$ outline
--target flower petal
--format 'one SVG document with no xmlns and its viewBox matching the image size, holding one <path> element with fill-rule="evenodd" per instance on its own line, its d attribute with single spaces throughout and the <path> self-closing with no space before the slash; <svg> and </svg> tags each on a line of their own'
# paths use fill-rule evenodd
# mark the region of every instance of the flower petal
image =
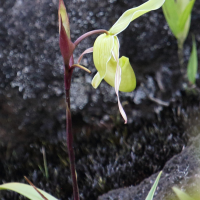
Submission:
<svg viewBox="0 0 200 200">
<path fill-rule="evenodd" d="M 118 104 L 119 110 L 125 122 L 126 125 L 127 121 L 127 117 L 125 112 L 121 104 L 119 96 L 119 88 L 121 80 L 121 68 L 119 64 L 119 42 L 117 37 L 115 35 L 115 39 L 117 40 L 118 45 L 118 49 L 117 53 L 116 51 L 114 52 L 113 50 L 113 56 L 117 63 L 116 71 L 115 76 L 115 90 L 118 100 Z"/>
<path fill-rule="evenodd" d="M 122 56 L 119 60 L 119 64 L 121 68 L 122 72 L 121 73 L 121 81 L 120 85 L 119 90 L 125 92 L 130 92 L 134 90 L 136 86 L 136 79 L 135 74 L 133 70 L 132 66 L 131 66 L 128 58 L 124 56 Z"/>
<path fill-rule="evenodd" d="M 130 92 L 134 90 L 136 86 L 136 78 L 133 69 L 130 64 L 129 59 L 123 56 L 119 60 L 119 64 L 121 68 L 121 81 L 119 89 L 119 91 L 126 92 Z M 117 64 L 115 57 L 119 56 L 119 45 L 118 40 L 116 35 L 114 38 L 114 44 L 113 51 L 112 51 L 114 55 L 111 56 L 111 58 L 108 63 L 107 66 L 106 77 L 105 75 L 104 79 L 107 83 L 113 87 L 115 87 L 115 76 Z"/>
<path fill-rule="evenodd" d="M 69 39 L 70 37 L 70 26 L 68 17 L 65 6 L 63 0 L 59 0 L 58 16 L 59 18 L 59 33 L 61 30 L 61 17 L 62 19 L 63 25 L 65 30 L 68 37 Z"/>
<path fill-rule="evenodd" d="M 144 14 L 150 11 L 155 10 L 161 7 L 165 1 L 166 0 L 149 0 L 149 1 L 139 6 L 128 10 L 122 14 L 122 15 L 117 21 L 111 28 L 109 31 L 110 34 L 116 35 L 123 31 L 123 30 L 127 28 L 127 27 L 130 23 L 130 22 Z"/>
<path fill-rule="evenodd" d="M 133 70 L 132 66 L 131 66 L 128 58 L 124 56 L 122 56 L 119 60 L 119 64 L 121 68 L 121 81 L 119 89 L 119 91 L 124 92 L 130 92 L 134 90 L 136 86 L 136 79 L 135 74 Z M 117 63 L 114 59 L 113 56 L 108 63 L 106 75 L 104 79 L 107 83 L 113 87 L 115 87 L 115 76 Z"/>
<path fill-rule="evenodd" d="M 82 59 L 85 54 L 92 53 L 93 51 L 93 47 L 91 47 L 87 49 L 79 56 L 78 61 L 78 65 L 80 63 Z"/>
<path fill-rule="evenodd" d="M 96 89 L 99 85 L 101 83 L 102 79 L 100 76 L 99 72 L 97 72 L 95 76 L 93 78 L 92 83 L 91 83 L 94 88 Z"/>
<path fill-rule="evenodd" d="M 99 84 L 103 78 L 104 78 L 106 74 L 107 68 L 108 63 L 111 58 L 111 54 L 114 44 L 114 37 L 110 35 L 103 34 L 99 36 L 98 37 L 94 43 L 93 52 L 93 56 L 94 64 L 98 72 L 98 80 L 96 76 L 95 78 L 94 76 L 95 80 L 97 79 L 98 81 L 98 84 L 95 84 L 95 86 L 99 85 Z M 94 82 L 97 83 L 96 81 Z"/>
</svg>

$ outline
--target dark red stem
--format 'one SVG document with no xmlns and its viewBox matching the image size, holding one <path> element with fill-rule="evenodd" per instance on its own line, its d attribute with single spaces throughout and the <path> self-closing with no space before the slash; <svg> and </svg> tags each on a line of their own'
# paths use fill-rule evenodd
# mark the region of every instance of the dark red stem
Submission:
<svg viewBox="0 0 200 200">
<path fill-rule="evenodd" d="M 75 166 L 75 156 L 73 146 L 73 141 L 72 126 L 72 122 L 70 108 L 70 93 L 71 81 L 73 69 L 71 66 L 74 64 L 73 54 L 70 59 L 69 64 L 65 65 L 64 79 L 65 85 L 66 103 L 66 125 L 67 143 L 68 153 L 70 162 L 71 178 L 72 176 L 73 192 L 74 200 L 79 200 L 79 193 L 77 180 Z M 105 30 L 100 30 L 102 29 L 98 30 L 91 31 L 83 35 L 76 40 L 74 44 L 75 45 L 74 49 L 83 39 L 94 34 L 104 33 L 108 34 L 109 33 Z"/>
<path fill-rule="evenodd" d="M 73 141 L 72 126 L 72 122 L 70 108 L 70 90 L 72 74 L 72 70 L 69 70 L 68 73 L 65 69 L 65 78 L 64 76 L 65 84 L 66 104 L 66 125 L 67 143 L 68 153 L 70 162 L 71 178 L 72 176 L 73 192 L 74 200 L 79 200 L 79 193 L 77 180 L 75 166 L 75 156 L 73 146 Z M 72 58 L 71 56 L 70 65 L 73 64 L 73 57 Z"/>
<path fill-rule="evenodd" d="M 79 37 L 74 43 L 75 47 L 84 39 L 94 34 L 99 34 L 104 33 L 109 34 L 108 31 L 107 31 L 103 29 L 98 29 L 100 30 L 94 30 L 86 33 Z"/>
</svg>

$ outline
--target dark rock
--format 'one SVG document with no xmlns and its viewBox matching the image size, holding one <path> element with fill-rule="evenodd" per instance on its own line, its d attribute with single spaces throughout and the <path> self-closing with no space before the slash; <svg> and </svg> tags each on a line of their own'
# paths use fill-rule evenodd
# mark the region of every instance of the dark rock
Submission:
<svg viewBox="0 0 200 200">
<path fill-rule="evenodd" d="M 9 1 L 1 0 L 0 11 L 0 61 L 1 65 L 0 72 L 0 87 L 1 117 L 0 127 L 3 133 L 8 133 L 24 135 L 43 134 L 47 131 L 49 136 L 56 135 L 55 130 L 59 129 L 59 132 L 63 132 L 64 128 L 65 105 L 64 100 L 63 77 L 63 62 L 60 53 L 58 43 L 57 0 L 29 1 L 23 0 Z M 180 74 L 177 73 L 178 65 L 176 53 L 177 49 L 176 41 L 169 30 L 161 10 L 151 12 L 135 20 L 124 32 L 119 35 L 121 44 L 121 55 L 129 56 L 135 70 L 138 82 L 138 87 L 135 92 L 122 94 L 122 101 L 127 101 L 132 104 L 130 108 L 125 106 L 125 110 L 133 110 L 128 116 L 129 122 L 141 114 L 137 112 L 137 105 L 145 101 L 149 95 L 163 100 L 169 102 L 174 95 L 179 85 Z M 87 66 L 93 73 L 89 75 L 79 70 L 75 70 L 71 92 L 71 105 L 73 114 L 82 113 L 84 122 L 92 123 L 97 122 L 105 115 L 115 115 L 117 111 L 116 103 L 117 99 L 113 89 L 104 82 L 101 85 L 98 90 L 94 90 L 90 84 L 95 71 L 91 54 L 83 59 L 83 64 Z M 95 29 L 104 28 L 108 30 L 121 14 L 127 9 L 140 4 L 145 1 L 138 0 L 130 2 L 123 0 L 97 1 L 90 0 L 86 1 L 65 1 L 69 15 L 71 26 L 71 36 L 73 41 L 82 34 L 88 31 Z M 197 47 L 199 40 L 199 3 L 197 0 L 193 14 L 191 31 L 196 34 L 197 42 Z M 75 60 L 81 52 L 92 45 L 96 36 L 94 36 L 83 41 L 75 52 Z M 190 49 L 191 43 L 190 41 L 186 43 L 186 49 Z M 144 83 L 144 89 L 141 83 Z"/>
<path fill-rule="evenodd" d="M 24 135 L 43 134 L 47 131 L 49 136 L 55 135 L 55 130 L 59 128 L 59 132 L 63 132 L 64 128 L 65 108 L 63 82 L 63 62 L 60 54 L 58 42 L 58 27 L 57 12 L 58 2 L 54 0 L 34 1 L 19 0 L 13 1 L 6 1 L 2 0 L 0 11 L 1 16 L 0 21 L 0 57 L 1 69 L 0 78 L 1 82 L 0 86 L 1 118 L 0 126 L 2 133 L 8 133 Z M 132 22 L 128 28 L 124 32 L 119 35 L 121 44 L 121 55 L 129 56 L 135 70 L 138 81 L 138 87 L 136 91 L 131 93 L 122 94 L 122 100 L 133 104 L 131 108 L 133 112 L 128 114 L 129 122 L 135 117 L 139 115 L 135 104 L 141 104 L 148 96 L 157 97 L 165 101 L 169 102 L 179 86 L 179 80 L 180 75 L 177 71 L 176 40 L 169 31 L 161 9 L 149 13 Z M 83 64 L 87 66 L 93 73 L 89 75 L 79 70 L 75 70 L 71 92 L 71 107 L 74 114 L 82 112 L 84 122 L 94 123 L 94 116 L 97 122 L 105 115 L 109 115 L 116 114 L 117 110 L 116 103 L 117 101 L 114 89 L 103 82 L 97 91 L 93 89 L 90 83 L 95 72 L 91 54 L 83 59 Z M 82 34 L 88 31 L 95 29 L 103 28 L 108 30 L 121 14 L 129 8 L 140 5 L 142 1 L 138 1 L 129 2 L 124 0 L 96 1 L 91 0 L 87 1 L 70 1 L 65 2 L 69 15 L 71 26 L 71 36 L 73 41 Z M 192 32 L 196 33 L 198 43 L 200 29 L 198 24 L 199 16 L 199 2 L 196 2 L 192 20 Z M 92 45 L 96 36 L 94 36 L 83 41 L 75 52 L 75 61 L 81 52 Z M 145 83 L 143 87 L 140 83 Z"/>
<path fill-rule="evenodd" d="M 185 191 L 192 196 L 196 191 L 200 192 L 199 187 L 200 181 L 199 177 L 200 173 L 200 134 L 196 137 L 191 139 L 187 147 L 183 149 L 181 153 L 173 157 L 167 162 L 162 171 L 163 171 L 155 195 L 154 200 L 178 200 L 178 199 L 172 190 L 172 187 L 176 186 L 176 187 L 180 188 Z M 110 200 L 110 199 L 114 200 L 118 199 L 119 200 L 144 200 L 148 194 L 158 174 L 156 173 L 151 176 L 143 181 L 137 186 L 133 186 L 125 188 L 117 189 L 109 192 L 99 197 L 98 200 Z"/>
<path fill-rule="evenodd" d="M 76 68 L 73 78 L 71 94 L 71 101 L 77 170 L 80 192 L 83 199 L 94 199 L 99 195 L 116 188 L 139 184 L 143 179 L 160 170 L 169 158 L 180 152 L 187 143 L 188 136 L 184 131 L 194 123 L 198 123 L 200 97 L 195 90 L 183 91 L 177 56 L 177 46 L 176 41 L 169 30 L 161 9 L 142 16 L 134 21 L 124 32 L 119 35 L 121 46 L 121 55 L 129 56 L 137 78 L 137 88 L 134 92 L 125 94 L 121 92 L 121 98 L 128 116 L 128 125 L 124 126 L 118 112 L 117 101 L 114 90 L 103 81 L 97 90 L 93 89 L 90 82 L 96 71 L 94 67 L 91 54 L 83 58 L 83 64 L 92 71 L 92 76 Z M 59 50 L 58 39 L 57 0 L 40 0 L 0 0 L 0 143 L 0 180 L 5 182 L 16 181 L 23 182 L 23 175 L 28 174 L 32 177 L 36 185 L 61 199 L 70 199 L 72 195 L 71 179 L 67 159 L 66 147 L 56 142 L 65 140 L 65 106 L 63 82 L 63 62 Z M 109 29 L 123 12 L 131 7 L 139 5 L 146 0 L 129 1 L 125 0 L 86 0 L 74 0 L 72 1 L 65 1 L 70 18 L 71 28 L 71 36 L 73 41 L 82 34 L 90 30 L 102 28 Z M 191 32 L 195 33 L 198 48 L 200 40 L 200 26 L 199 22 L 200 2 L 196 1 L 192 17 Z M 41 146 L 45 146 L 51 180 L 48 183 L 37 166 L 43 162 L 40 150 Z M 87 48 L 92 46 L 96 35 L 83 41 L 76 50 L 74 56 L 76 60 L 81 52 Z M 191 40 L 189 36 L 185 46 L 185 62 L 188 59 L 191 47 Z M 196 85 L 200 87 L 200 80 L 198 76 Z M 9 199 L 20 199 L 11 195 Z M 32 142 L 32 138 L 37 138 L 37 142 Z"/>
</svg>

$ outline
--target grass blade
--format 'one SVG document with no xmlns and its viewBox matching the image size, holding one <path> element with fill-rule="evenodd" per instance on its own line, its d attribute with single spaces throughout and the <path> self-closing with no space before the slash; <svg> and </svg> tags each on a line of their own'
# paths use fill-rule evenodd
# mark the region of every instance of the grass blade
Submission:
<svg viewBox="0 0 200 200">
<path fill-rule="evenodd" d="M 152 200 L 156 189 L 161 175 L 162 174 L 162 170 L 158 175 L 152 187 L 147 196 L 145 200 Z"/>
</svg>

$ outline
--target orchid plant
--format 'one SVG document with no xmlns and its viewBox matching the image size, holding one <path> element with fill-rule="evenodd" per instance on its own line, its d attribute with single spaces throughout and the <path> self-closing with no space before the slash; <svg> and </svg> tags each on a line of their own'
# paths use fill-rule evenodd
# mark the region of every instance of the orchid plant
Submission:
<svg viewBox="0 0 200 200">
<path fill-rule="evenodd" d="M 119 41 L 117 35 L 126 29 L 131 22 L 142 15 L 150 11 L 155 10 L 161 7 L 166 0 L 150 0 L 143 4 L 137 7 L 125 11 L 115 24 L 111 27 L 109 31 L 101 29 L 88 32 L 81 36 L 73 43 L 70 38 L 70 28 L 69 21 L 66 10 L 63 0 L 59 0 L 59 23 L 60 41 L 59 39 L 61 53 L 64 61 L 65 77 L 66 102 L 67 112 L 67 120 L 66 125 L 68 150 L 70 162 L 73 185 L 74 199 L 78 200 L 79 198 L 77 180 L 76 181 L 75 162 L 74 153 L 72 143 L 73 145 L 73 137 L 71 129 L 70 98 L 70 89 L 72 73 L 74 68 L 77 67 L 82 69 L 88 72 L 90 72 L 87 68 L 83 67 L 80 63 L 82 58 L 85 54 L 93 52 L 93 56 L 94 64 L 97 70 L 97 72 L 92 81 L 92 87 L 97 88 L 103 79 L 110 85 L 115 88 L 116 96 L 117 94 L 118 104 L 119 110 L 126 124 L 127 122 L 127 117 L 125 112 L 121 104 L 119 96 L 119 91 L 126 92 L 130 92 L 134 90 L 136 86 L 136 80 L 134 72 L 131 66 L 128 58 L 124 57 L 119 58 Z M 101 34 L 95 41 L 94 46 L 90 48 L 85 50 L 80 56 L 77 63 L 74 64 L 73 51 L 82 40 L 94 34 Z"/>
<path fill-rule="evenodd" d="M 126 29 L 131 22 L 142 15 L 150 11 L 155 10 L 161 7 L 166 0 L 150 0 L 139 6 L 125 11 L 115 24 L 111 27 L 109 31 L 103 29 L 95 30 L 86 33 L 81 36 L 74 42 L 71 41 L 70 34 L 70 26 L 68 17 L 63 0 L 59 0 L 58 19 L 59 17 L 59 44 L 64 63 L 64 79 L 65 83 L 66 105 L 66 123 L 67 143 L 73 186 L 73 192 L 74 200 L 79 200 L 79 193 L 75 168 L 75 157 L 73 147 L 72 125 L 70 107 L 70 91 L 73 69 L 77 67 L 90 73 L 90 70 L 81 65 L 81 60 L 85 54 L 93 52 L 93 56 L 94 64 L 97 70 L 97 72 L 91 83 L 94 88 L 97 88 L 103 79 L 111 86 L 115 88 L 116 95 L 117 95 L 119 110 L 126 124 L 127 122 L 127 117 L 123 108 L 120 102 L 119 91 L 126 92 L 130 92 L 134 90 L 136 86 L 136 78 L 128 58 L 124 56 L 120 57 L 119 54 L 120 44 L 117 35 Z M 31 199 L 44 199 L 55 200 L 55 198 L 38 189 L 28 180 L 28 181 L 33 187 L 18 183 L 13 183 L 0 185 L 0 189 L 9 189 L 20 193 Z M 77 63 L 74 63 L 73 53 L 75 49 L 82 40 L 94 34 L 101 34 L 96 40 L 93 47 L 85 50 L 78 59 Z M 151 191 L 146 199 L 148 200 L 152 200 L 154 192 L 161 174 L 160 173 Z M 33 194 L 34 188 L 38 192 Z"/>
</svg>

